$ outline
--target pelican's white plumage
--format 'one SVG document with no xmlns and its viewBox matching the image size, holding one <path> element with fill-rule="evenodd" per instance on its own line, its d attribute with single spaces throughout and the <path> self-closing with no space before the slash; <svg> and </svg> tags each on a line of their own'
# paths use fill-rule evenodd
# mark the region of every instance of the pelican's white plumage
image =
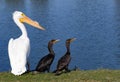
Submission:
<svg viewBox="0 0 120 82">
<path fill-rule="evenodd" d="M 20 29 L 22 31 L 22 35 L 18 38 L 14 39 L 12 38 L 9 40 L 8 49 L 9 56 L 11 68 L 12 69 L 11 72 L 12 73 L 15 75 L 20 75 L 26 72 L 27 68 L 26 70 L 26 65 L 28 61 L 27 62 L 28 55 L 29 57 L 30 47 L 30 41 L 27 35 L 27 32 L 25 27 L 23 23 L 24 23 L 24 22 L 29 24 L 33 26 L 42 30 L 43 30 L 45 29 L 41 27 L 37 22 L 32 20 L 26 16 L 22 12 L 18 11 L 15 11 L 13 14 L 13 19 L 14 21 Z"/>
</svg>

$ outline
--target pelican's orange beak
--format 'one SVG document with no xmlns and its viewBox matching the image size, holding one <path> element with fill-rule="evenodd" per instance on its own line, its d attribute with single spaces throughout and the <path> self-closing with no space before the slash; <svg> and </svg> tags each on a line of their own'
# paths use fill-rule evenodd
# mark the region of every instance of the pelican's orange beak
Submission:
<svg viewBox="0 0 120 82">
<path fill-rule="evenodd" d="M 35 27 L 42 30 L 45 30 L 42 26 L 41 27 L 37 21 L 34 21 L 28 17 L 24 14 L 21 15 L 24 17 L 20 18 L 20 22 L 23 22 Z"/>
</svg>

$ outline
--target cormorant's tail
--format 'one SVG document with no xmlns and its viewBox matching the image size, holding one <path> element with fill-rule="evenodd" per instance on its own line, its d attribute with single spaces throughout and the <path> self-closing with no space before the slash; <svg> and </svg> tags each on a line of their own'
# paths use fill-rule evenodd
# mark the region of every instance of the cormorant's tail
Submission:
<svg viewBox="0 0 120 82">
<path fill-rule="evenodd" d="M 58 71 L 56 71 L 55 75 L 57 76 L 62 74 L 62 72 Z"/>
</svg>

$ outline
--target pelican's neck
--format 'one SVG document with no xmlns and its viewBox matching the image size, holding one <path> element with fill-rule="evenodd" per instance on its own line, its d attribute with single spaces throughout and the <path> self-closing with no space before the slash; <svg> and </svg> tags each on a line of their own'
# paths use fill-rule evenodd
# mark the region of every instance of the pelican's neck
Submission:
<svg viewBox="0 0 120 82">
<path fill-rule="evenodd" d="M 22 33 L 22 36 L 27 37 L 27 32 L 25 27 L 23 23 L 21 23 L 18 19 L 14 17 L 13 19 L 14 21 L 20 29 Z"/>
</svg>

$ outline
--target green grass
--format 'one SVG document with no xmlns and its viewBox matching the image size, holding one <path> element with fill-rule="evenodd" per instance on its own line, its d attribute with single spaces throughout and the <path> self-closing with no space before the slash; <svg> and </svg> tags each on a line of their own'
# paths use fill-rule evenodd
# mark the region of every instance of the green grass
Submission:
<svg viewBox="0 0 120 82">
<path fill-rule="evenodd" d="M 120 70 L 107 70 L 99 69 L 101 70 L 97 70 L 81 71 L 72 71 L 68 73 L 64 73 L 58 76 L 56 76 L 52 73 L 45 73 L 37 74 L 29 73 L 19 76 L 15 76 L 12 74 L 8 72 L 1 72 L 0 75 L 0 82 L 120 82 Z"/>
</svg>

